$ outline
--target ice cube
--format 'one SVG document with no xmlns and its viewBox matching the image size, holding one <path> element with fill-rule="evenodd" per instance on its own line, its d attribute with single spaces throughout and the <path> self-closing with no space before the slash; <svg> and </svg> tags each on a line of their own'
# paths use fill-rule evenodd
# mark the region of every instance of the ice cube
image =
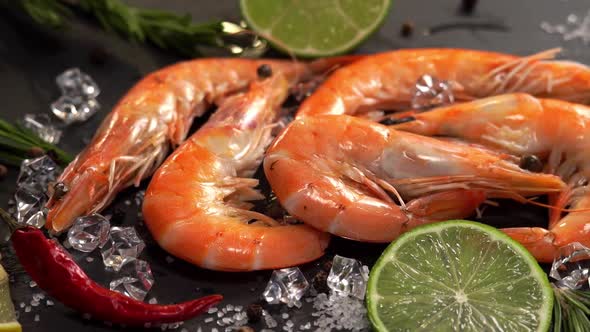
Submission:
<svg viewBox="0 0 590 332">
<path fill-rule="evenodd" d="M 291 268 L 287 268 L 273 271 L 270 279 L 263 293 L 264 298 L 268 303 L 275 304 L 282 302 L 288 304 L 293 304 L 303 296 L 309 287 L 309 284 L 302 272 L 296 267 Z"/>
<path fill-rule="evenodd" d="M 56 82 L 62 92 L 63 95 L 73 97 L 78 97 L 93 98 L 97 97 L 100 93 L 99 87 L 89 75 L 83 72 L 78 68 L 70 68 L 62 73 L 56 78 Z"/>
<path fill-rule="evenodd" d="M 589 288 L 590 260 L 590 248 L 586 247 L 580 243 L 574 242 L 560 248 L 559 249 L 553 262 L 550 272 L 550 276 L 556 280 L 556 284 L 558 287 L 574 289 Z"/>
<path fill-rule="evenodd" d="M 98 214 L 93 214 L 89 216 L 78 217 L 68 232 L 68 240 L 74 249 L 84 252 L 91 252 L 99 246 L 104 245 L 107 241 L 110 229 L 110 223 L 106 218 Z"/>
<path fill-rule="evenodd" d="M 32 131 L 43 140 L 49 143 L 53 144 L 57 144 L 60 140 L 62 133 L 62 131 L 58 129 L 51 119 L 48 114 L 26 114 L 22 122 L 24 127 L 28 128 Z"/>
<path fill-rule="evenodd" d="M 108 238 L 101 250 L 101 254 L 103 259 L 104 265 L 118 271 L 127 263 L 136 259 L 144 248 L 145 246 L 144 242 L 139 238 L 134 228 L 132 227 L 112 227 Z"/>
<path fill-rule="evenodd" d="M 364 266 L 357 260 L 336 255 L 333 260 L 332 267 L 327 279 L 327 284 L 329 288 L 337 294 L 343 296 L 353 296 L 359 299 L 364 299 L 369 272 L 368 267 Z"/>
<path fill-rule="evenodd" d="M 51 104 L 51 110 L 56 116 L 67 124 L 86 121 L 100 109 L 100 105 L 96 99 L 87 99 L 83 97 L 77 97 L 63 96 Z"/>
<path fill-rule="evenodd" d="M 149 263 L 143 260 L 136 259 L 131 263 L 124 266 L 118 274 L 117 278 L 111 281 L 109 285 L 110 289 L 121 293 L 134 299 L 143 301 L 147 294 L 154 284 L 154 280 Z"/>
<path fill-rule="evenodd" d="M 31 191 L 26 188 L 22 187 L 17 189 L 15 194 L 16 206 L 16 219 L 19 224 L 32 226 L 40 229 L 45 224 L 46 210 L 44 206 L 46 202 L 46 197 L 44 193 Z"/>
<path fill-rule="evenodd" d="M 55 181 L 62 169 L 48 156 L 42 156 L 34 159 L 25 159 L 21 164 L 20 172 L 17 179 L 17 187 L 26 189 L 30 192 L 35 193 L 45 193 L 47 190 L 50 183 Z"/>
<path fill-rule="evenodd" d="M 415 84 L 414 95 L 411 102 L 414 109 L 426 109 L 437 106 L 453 103 L 454 101 L 454 97 L 452 89 L 452 85 L 448 82 L 439 80 L 436 78 L 429 75 L 422 75 Z"/>
</svg>

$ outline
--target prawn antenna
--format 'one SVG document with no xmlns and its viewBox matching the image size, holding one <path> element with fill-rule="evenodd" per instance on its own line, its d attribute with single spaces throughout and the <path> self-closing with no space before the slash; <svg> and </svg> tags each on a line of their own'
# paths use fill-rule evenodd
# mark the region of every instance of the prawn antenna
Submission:
<svg viewBox="0 0 590 332">
<path fill-rule="evenodd" d="M 480 86 L 489 86 L 489 90 L 491 90 L 491 94 L 497 94 L 502 91 L 513 91 L 517 90 L 525 83 L 527 78 L 533 70 L 538 62 L 545 60 L 550 60 L 555 58 L 557 54 L 561 52 L 561 48 L 553 48 L 524 57 L 520 57 L 512 61 L 507 62 L 495 68 L 481 78 L 479 82 Z M 511 81 L 516 78 L 512 88 L 508 90 L 508 86 L 511 82 Z"/>
</svg>

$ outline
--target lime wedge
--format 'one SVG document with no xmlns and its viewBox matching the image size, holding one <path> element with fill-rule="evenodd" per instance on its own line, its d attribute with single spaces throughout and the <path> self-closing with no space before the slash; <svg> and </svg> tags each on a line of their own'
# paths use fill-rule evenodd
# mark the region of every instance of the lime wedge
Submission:
<svg viewBox="0 0 590 332">
<path fill-rule="evenodd" d="M 553 301 L 553 293 L 547 277 L 531 254 L 522 246 L 495 228 L 470 221 L 456 220 L 422 226 L 404 234 L 388 246 L 371 271 L 367 293 L 367 306 L 370 319 L 376 331 L 547 331 L 551 320 Z"/>
<path fill-rule="evenodd" d="M 388 13 L 391 0 L 271 0 L 240 0 L 242 15 L 253 30 L 265 37 L 277 48 L 304 57 L 318 57 L 345 53 L 358 45 L 363 41 L 381 25 Z"/>
<path fill-rule="evenodd" d="M 21 332 L 22 330 L 21 326 L 16 320 L 15 310 L 10 296 L 8 276 L 4 269 L 0 264 L 0 332 Z"/>
</svg>

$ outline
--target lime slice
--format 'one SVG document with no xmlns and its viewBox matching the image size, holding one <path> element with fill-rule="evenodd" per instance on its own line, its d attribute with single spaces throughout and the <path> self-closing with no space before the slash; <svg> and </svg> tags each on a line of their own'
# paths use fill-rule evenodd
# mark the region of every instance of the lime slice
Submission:
<svg viewBox="0 0 590 332">
<path fill-rule="evenodd" d="M 358 45 L 363 41 L 381 25 L 388 13 L 390 5 L 390 0 L 274 0 L 241 0 L 241 10 L 243 16 L 251 28 L 265 37 L 276 47 L 284 51 L 288 51 L 303 57 L 318 57 L 345 53 Z"/>
<path fill-rule="evenodd" d="M 9 288 L 8 275 L 4 269 L 0 264 L 0 332 L 21 332 L 22 330 L 21 326 L 16 320 L 15 310 L 10 296 Z"/>
<path fill-rule="evenodd" d="M 376 331 L 547 331 L 550 323 L 553 303 L 553 293 L 547 277 L 534 258 L 526 249 L 503 233 L 492 227 L 469 221 L 458 220 L 431 224 L 417 228 L 402 235 L 386 249 L 371 271 L 367 293 L 367 304 L 370 319 Z"/>
</svg>

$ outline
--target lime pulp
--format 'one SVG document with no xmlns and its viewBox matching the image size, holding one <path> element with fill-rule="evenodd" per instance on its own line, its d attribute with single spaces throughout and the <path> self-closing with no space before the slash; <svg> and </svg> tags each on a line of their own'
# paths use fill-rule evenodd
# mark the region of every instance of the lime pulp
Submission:
<svg viewBox="0 0 590 332">
<path fill-rule="evenodd" d="M 382 24 L 389 11 L 391 0 L 287 0 L 241 0 L 240 4 L 243 17 L 254 31 L 267 38 L 275 47 L 302 57 L 314 57 L 335 55 L 344 53 L 354 48 L 362 42 Z"/>
<path fill-rule="evenodd" d="M 403 234 L 386 249 L 371 271 L 367 293 L 367 303 L 370 320 L 376 330 L 384 331 L 547 331 L 550 323 L 553 303 L 553 293 L 547 277 L 531 254 L 517 242 L 495 228 L 474 222 L 457 220 L 426 225 Z"/>
</svg>

